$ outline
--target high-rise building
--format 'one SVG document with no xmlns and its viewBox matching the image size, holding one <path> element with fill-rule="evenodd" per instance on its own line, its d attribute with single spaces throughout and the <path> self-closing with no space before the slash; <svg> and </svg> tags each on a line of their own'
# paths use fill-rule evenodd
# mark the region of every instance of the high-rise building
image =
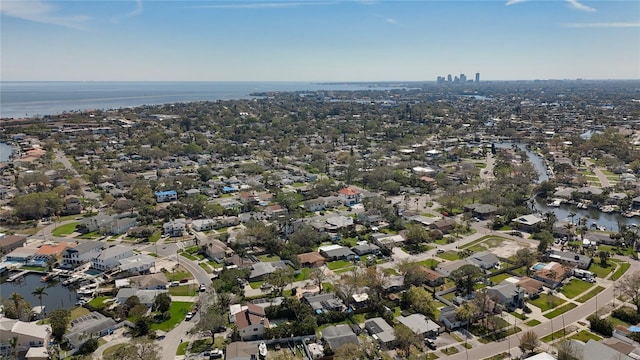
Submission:
<svg viewBox="0 0 640 360">
<path fill-rule="evenodd" d="M 480 81 L 480 74 L 478 71 L 475 75 L 475 83 L 479 83 Z"/>
<path fill-rule="evenodd" d="M 460 74 L 460 81 L 461 83 L 465 83 L 467 82 L 467 78 L 465 74 L 461 73 L 463 74 Z"/>
<path fill-rule="evenodd" d="M 447 80 L 448 82 L 452 82 L 452 75 L 450 74 L 447 75 Z"/>
</svg>

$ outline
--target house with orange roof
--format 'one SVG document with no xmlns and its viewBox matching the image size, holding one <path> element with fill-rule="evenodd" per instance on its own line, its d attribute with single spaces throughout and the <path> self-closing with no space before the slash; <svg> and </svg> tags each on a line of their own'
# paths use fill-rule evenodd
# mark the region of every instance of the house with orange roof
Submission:
<svg viewBox="0 0 640 360">
<path fill-rule="evenodd" d="M 348 206 L 352 206 L 361 202 L 361 192 L 353 187 L 349 186 L 338 191 L 338 196 L 343 204 L 343 205 Z"/>
<path fill-rule="evenodd" d="M 50 260 L 60 260 L 63 254 L 67 248 L 71 248 L 75 246 L 75 243 L 61 242 L 59 243 L 42 245 L 36 252 L 34 258 Z"/>
</svg>

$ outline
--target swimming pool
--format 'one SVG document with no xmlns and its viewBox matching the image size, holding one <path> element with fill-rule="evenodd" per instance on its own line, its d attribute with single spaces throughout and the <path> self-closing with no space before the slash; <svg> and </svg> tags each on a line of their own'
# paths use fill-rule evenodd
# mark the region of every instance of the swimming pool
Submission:
<svg viewBox="0 0 640 360">
<path fill-rule="evenodd" d="M 543 263 L 536 263 L 536 264 L 532 266 L 532 269 L 536 271 L 541 269 L 547 264 Z"/>
</svg>

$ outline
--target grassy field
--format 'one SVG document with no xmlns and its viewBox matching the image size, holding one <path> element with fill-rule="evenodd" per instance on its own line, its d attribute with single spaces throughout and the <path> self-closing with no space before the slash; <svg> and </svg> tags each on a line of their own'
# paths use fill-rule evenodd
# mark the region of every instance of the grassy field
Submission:
<svg viewBox="0 0 640 360">
<path fill-rule="evenodd" d="M 295 276 L 295 281 L 301 281 L 308 280 L 311 272 L 311 269 L 309 268 L 301 268 L 300 271 L 300 273 Z"/>
<path fill-rule="evenodd" d="M 105 304 L 105 300 L 106 301 L 114 298 L 107 296 L 98 296 L 87 303 L 92 307 L 98 309 L 102 309 L 107 307 L 108 304 Z"/>
<path fill-rule="evenodd" d="M 156 330 L 169 331 L 185 319 L 186 314 L 192 309 L 194 303 L 188 302 L 172 302 L 169 310 L 171 314 L 171 319 L 167 320 L 160 323 L 155 323 L 151 324 L 151 330 Z"/>
<path fill-rule="evenodd" d="M 577 299 L 575 300 L 581 303 L 583 303 L 595 296 L 599 293 L 604 290 L 604 287 L 600 286 L 597 286 L 597 287 L 593 289 L 587 293 L 583 295 Z"/>
<path fill-rule="evenodd" d="M 590 332 L 583 330 L 570 337 L 570 339 L 580 340 L 578 341 L 586 342 L 590 339 L 592 339 L 598 341 L 602 340 L 602 338 Z"/>
<path fill-rule="evenodd" d="M 555 296 L 543 293 L 536 299 L 528 301 L 529 303 L 539 308 L 543 312 L 551 309 L 565 303 L 565 300 L 559 298 Z"/>
<path fill-rule="evenodd" d="M 176 351 L 176 355 L 186 355 L 186 351 L 189 344 L 189 342 L 184 342 L 180 343 Z"/>
<path fill-rule="evenodd" d="M 62 237 L 71 234 L 75 231 L 78 224 L 78 222 L 73 222 L 57 227 L 52 231 L 52 235 L 58 237 Z"/>
<path fill-rule="evenodd" d="M 564 336 L 565 336 L 566 332 L 565 329 L 561 329 L 557 331 L 556 331 L 551 334 L 548 335 L 541 338 L 540 337 L 540 341 L 547 343 L 553 341 L 560 339 Z"/>
<path fill-rule="evenodd" d="M 435 267 L 440 263 L 438 260 L 431 258 L 417 263 L 418 265 L 423 266 L 429 268 Z"/>
<path fill-rule="evenodd" d="M 436 255 L 439 257 L 443 259 L 451 261 L 460 259 L 459 258 L 459 256 L 457 252 L 452 250 L 450 250 L 443 253 Z"/>
<path fill-rule="evenodd" d="M 193 279 L 193 278 L 192 274 L 188 271 L 184 270 L 180 270 L 173 272 L 170 271 L 164 274 L 167 276 L 168 281 L 179 281 L 185 279 Z"/>
<path fill-rule="evenodd" d="M 589 270 L 597 275 L 597 277 L 604 278 L 605 278 L 613 271 L 614 267 L 612 262 L 610 260 L 608 263 L 605 267 L 601 266 L 601 265 L 598 261 L 594 261 L 589 268 Z"/>
<path fill-rule="evenodd" d="M 573 303 L 569 303 L 561 307 L 558 307 L 554 310 L 546 314 L 544 314 L 544 317 L 551 319 L 556 317 L 576 307 L 577 307 L 577 305 Z"/>
<path fill-rule="evenodd" d="M 503 273 L 501 274 L 500 274 L 490 277 L 490 279 L 493 283 L 498 284 L 504 280 L 512 276 L 508 273 Z"/>
<path fill-rule="evenodd" d="M 168 291 L 170 295 L 177 296 L 194 296 L 196 295 L 198 291 L 196 285 L 180 285 L 182 286 L 173 287 L 169 287 Z"/>
<path fill-rule="evenodd" d="M 562 293 L 568 298 L 572 299 L 590 289 L 593 285 L 588 282 L 576 279 L 571 279 L 568 284 L 564 285 L 560 291 Z"/>
<path fill-rule="evenodd" d="M 452 355 L 457 353 L 460 351 L 457 348 L 453 347 L 449 347 L 441 350 L 442 353 L 446 355 Z"/>
<path fill-rule="evenodd" d="M 257 257 L 259 258 L 261 262 L 273 262 L 281 260 L 279 256 L 273 255 L 261 255 Z"/>
<path fill-rule="evenodd" d="M 328 263 L 327 262 L 327 267 L 331 270 L 335 270 L 347 267 L 352 266 L 352 262 L 344 260 L 335 260 L 337 261 L 332 261 Z"/>
<path fill-rule="evenodd" d="M 610 280 L 614 281 L 619 279 L 630 267 L 630 263 L 624 262 L 619 264 L 614 273 L 611 275 Z"/>
<path fill-rule="evenodd" d="M 87 309 L 83 307 L 74 307 L 70 312 L 70 321 L 77 319 L 81 317 L 90 313 L 91 312 Z"/>
<path fill-rule="evenodd" d="M 525 324 L 532 327 L 535 326 L 539 325 L 541 323 L 540 321 L 536 319 L 532 319 L 532 320 L 526 322 Z"/>
</svg>

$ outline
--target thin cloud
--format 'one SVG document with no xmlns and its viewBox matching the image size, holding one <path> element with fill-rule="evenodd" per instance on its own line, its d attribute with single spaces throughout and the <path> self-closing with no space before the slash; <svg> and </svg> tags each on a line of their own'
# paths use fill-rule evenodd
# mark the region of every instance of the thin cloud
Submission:
<svg viewBox="0 0 640 360">
<path fill-rule="evenodd" d="M 224 9 L 252 9 L 275 8 L 287 8 L 304 6 L 313 5 L 318 5 L 333 4 L 336 2 L 274 2 L 272 3 L 244 3 L 222 4 L 200 5 L 192 6 L 188 6 L 188 8 L 201 8 Z"/>
<path fill-rule="evenodd" d="M 613 22 L 608 23 L 572 23 L 562 24 L 563 27 L 570 28 L 633 28 L 640 27 L 640 23 Z"/>
<path fill-rule="evenodd" d="M 388 24 L 393 24 L 393 25 L 397 24 L 397 21 L 395 19 L 391 18 L 385 18 L 385 22 L 390 23 Z"/>
<path fill-rule="evenodd" d="M 45 24 L 56 25 L 76 29 L 84 29 L 90 17 L 82 15 L 57 15 L 55 7 L 40 0 L 31 0 L 29 1 L 21 0 L 19 1 L 2 1 L 0 4 L 0 14 L 11 17 Z"/>
<path fill-rule="evenodd" d="M 113 17 L 110 21 L 116 24 L 120 23 L 120 21 L 127 18 L 131 18 L 139 15 L 143 13 L 143 7 L 142 0 L 134 0 L 136 1 L 136 5 L 135 9 L 125 14 Z"/>
<path fill-rule="evenodd" d="M 521 3 L 528 1 L 529 0 L 508 0 L 505 5 L 508 6 L 516 4 Z"/>
<path fill-rule="evenodd" d="M 566 0 L 567 3 L 570 8 L 582 11 L 589 12 L 595 12 L 596 10 L 595 8 L 585 5 L 581 3 L 577 0 Z"/>
</svg>

